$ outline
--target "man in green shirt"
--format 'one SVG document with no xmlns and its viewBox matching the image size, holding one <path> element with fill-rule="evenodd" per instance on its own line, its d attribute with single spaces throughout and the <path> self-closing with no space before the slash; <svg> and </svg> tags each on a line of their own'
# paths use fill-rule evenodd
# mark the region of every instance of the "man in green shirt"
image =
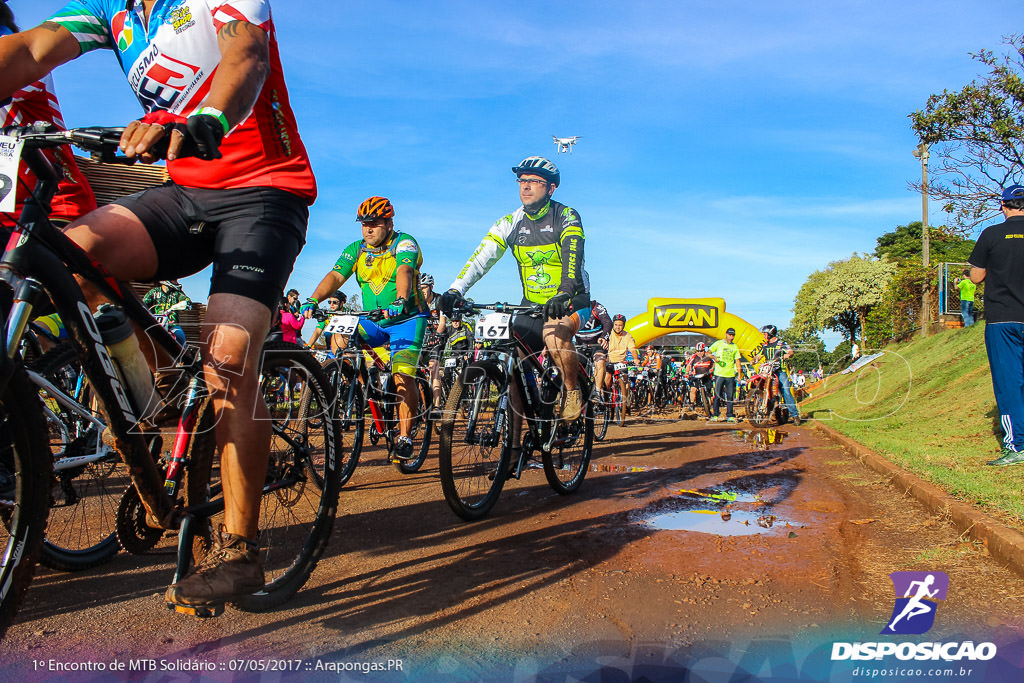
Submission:
<svg viewBox="0 0 1024 683">
<path fill-rule="evenodd" d="M 717 422 L 721 401 L 726 403 L 726 422 L 733 423 L 737 422 L 733 410 L 737 376 L 741 371 L 740 351 L 734 342 L 735 336 L 735 328 L 727 328 L 725 338 L 717 341 L 710 347 L 710 352 L 715 359 L 715 364 L 713 369 L 714 379 L 714 396 L 712 404 L 712 414 L 711 421 Z"/>
<path fill-rule="evenodd" d="M 348 278 L 354 274 L 361 288 L 361 303 L 367 311 L 382 309 L 386 321 L 379 325 L 367 319 L 361 320 L 356 333 L 372 347 L 389 351 L 392 373 L 401 402 L 398 407 L 399 435 L 395 441 L 394 457 L 401 461 L 413 459 L 413 446 L 410 435 L 414 417 L 417 413 L 416 371 L 429 316 L 417 286 L 422 255 L 415 239 L 409 234 L 394 230 L 394 207 L 387 198 L 375 196 L 363 201 L 357 212 L 357 219 L 362 225 L 362 239 L 353 242 L 345 248 L 332 270 L 325 276 L 302 309 L 308 317 L 323 297 L 338 290 Z"/>
<path fill-rule="evenodd" d="M 973 309 L 974 311 L 974 301 L 977 285 L 970 280 L 970 271 L 966 269 L 962 273 L 963 277 L 957 280 L 956 284 L 959 291 L 961 312 L 962 317 L 965 328 L 971 326 L 974 322 Z"/>
</svg>

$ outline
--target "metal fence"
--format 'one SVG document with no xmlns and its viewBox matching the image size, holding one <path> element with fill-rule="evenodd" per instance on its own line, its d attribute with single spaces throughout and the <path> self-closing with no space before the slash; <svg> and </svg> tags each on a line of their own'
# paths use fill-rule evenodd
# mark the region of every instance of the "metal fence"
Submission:
<svg viewBox="0 0 1024 683">
<path fill-rule="evenodd" d="M 964 263 L 939 263 L 938 268 L 938 278 L 939 308 L 940 314 L 955 315 L 960 315 L 960 294 L 957 285 L 957 281 L 964 276 L 962 274 L 965 269 L 970 270 L 970 264 Z"/>
</svg>

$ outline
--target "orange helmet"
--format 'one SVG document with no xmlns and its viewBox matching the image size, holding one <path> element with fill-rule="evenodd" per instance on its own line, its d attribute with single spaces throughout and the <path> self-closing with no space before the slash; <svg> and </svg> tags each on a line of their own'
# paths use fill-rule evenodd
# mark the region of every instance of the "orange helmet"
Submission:
<svg viewBox="0 0 1024 683">
<path fill-rule="evenodd" d="M 362 222 L 370 222 L 381 219 L 392 218 L 395 214 L 393 206 L 389 199 L 377 196 L 372 196 L 362 202 L 358 208 L 357 217 L 357 221 Z"/>
</svg>

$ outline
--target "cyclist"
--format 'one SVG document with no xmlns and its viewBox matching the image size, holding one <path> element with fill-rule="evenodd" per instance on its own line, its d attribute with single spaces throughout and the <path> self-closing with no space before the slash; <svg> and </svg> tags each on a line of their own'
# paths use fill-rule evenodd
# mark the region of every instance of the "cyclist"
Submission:
<svg viewBox="0 0 1024 683">
<path fill-rule="evenodd" d="M 191 305 L 191 301 L 181 288 L 177 280 L 166 280 L 160 282 L 157 286 L 149 290 L 143 297 L 143 303 L 155 314 L 167 314 L 168 328 L 179 342 L 183 346 L 186 342 L 185 334 L 179 323 L 178 312 L 181 308 L 179 304 Z"/>
<path fill-rule="evenodd" d="M 714 372 L 714 393 L 712 405 L 712 421 L 718 421 L 720 405 L 724 401 L 726 405 L 725 422 L 733 423 L 737 421 L 734 415 L 734 401 L 736 394 L 736 385 L 737 377 L 741 372 L 740 350 L 734 342 L 735 336 L 735 329 L 730 327 L 726 330 L 724 338 L 714 342 L 710 348 L 710 352 L 715 359 Z"/>
<path fill-rule="evenodd" d="M 356 220 L 362 225 L 362 239 L 354 241 L 344 249 L 331 272 L 324 277 L 303 307 L 306 316 L 310 316 L 319 299 L 336 290 L 354 273 L 361 288 L 362 304 L 368 310 L 383 309 L 386 321 L 380 325 L 365 319 L 360 321 L 357 333 L 368 343 L 390 354 L 392 373 L 401 402 L 398 407 L 399 435 L 395 442 L 394 456 L 401 461 L 413 458 L 413 446 L 410 436 L 411 428 L 418 402 L 415 377 L 428 320 L 427 309 L 416 286 L 422 255 L 415 239 L 411 235 L 394 230 L 394 207 L 388 198 L 373 196 L 363 201 L 358 207 Z"/>
<path fill-rule="evenodd" d="M 427 368 L 432 394 L 432 411 L 440 408 L 443 394 L 440 375 L 440 360 L 443 355 L 448 329 L 446 317 L 439 311 L 440 296 L 435 293 L 433 289 L 435 281 L 432 275 L 424 273 L 419 276 L 419 289 L 429 313 L 427 329 L 423 344 L 423 350 L 428 358 Z"/>
<path fill-rule="evenodd" d="M 634 338 L 625 329 L 626 317 L 621 314 L 616 314 L 613 319 L 613 327 L 609 337 L 609 342 L 607 362 L 612 365 L 626 363 L 630 353 L 634 359 L 639 357 Z M 625 407 L 629 407 L 628 394 L 623 372 L 619 377 L 620 387 L 620 394 L 623 398 Z M 605 389 L 611 388 L 611 374 L 607 374 L 605 380 Z"/>
<path fill-rule="evenodd" d="M 584 268 L 584 234 L 579 214 L 573 209 L 550 199 L 560 182 L 560 173 L 555 165 L 544 157 L 530 156 L 511 169 L 517 177 L 522 207 L 495 222 L 442 299 L 442 311 L 450 315 L 466 293 L 510 247 L 516 259 L 524 292 L 523 303 L 543 304 L 544 320 L 541 336 L 544 344 L 562 376 L 566 392 L 561 418 L 570 421 L 577 419 L 582 409 L 582 398 L 578 383 L 578 364 L 572 337 L 590 315 L 589 277 Z M 536 337 L 536 331 L 530 330 L 527 336 Z M 525 325 L 528 318 L 519 323 Z"/>
<path fill-rule="evenodd" d="M 716 360 L 707 351 L 707 345 L 703 342 L 697 342 L 694 352 L 687 361 L 687 371 L 690 387 L 690 401 L 693 406 L 698 406 L 697 397 L 700 384 L 704 384 L 708 393 L 712 392 L 711 373 Z"/>
<path fill-rule="evenodd" d="M 591 316 L 576 334 L 576 341 L 581 344 L 597 344 L 603 350 L 596 350 L 592 357 L 594 371 L 595 387 L 603 387 L 606 370 L 606 353 L 608 349 L 608 340 L 613 327 L 613 322 L 609 316 L 606 308 L 595 300 L 591 300 Z M 601 398 L 602 393 L 598 391 L 595 395 L 595 408 L 599 410 L 603 409 Z"/>
<path fill-rule="evenodd" d="M 785 361 L 794 355 L 794 350 L 784 341 L 777 336 L 778 331 L 776 326 L 769 324 L 760 328 L 764 339 L 763 343 L 754 349 L 753 357 L 773 365 L 773 371 L 778 378 L 780 387 L 790 418 L 797 427 L 802 421 L 792 390 L 787 367 Z"/>
<path fill-rule="evenodd" d="M 151 281 L 177 278 L 214 265 L 201 347 L 205 376 L 215 410 L 225 510 L 223 524 L 214 533 L 214 547 L 191 573 L 168 589 L 165 600 L 174 607 L 218 606 L 231 599 L 260 590 L 265 583 L 257 546 L 260 501 L 269 456 L 270 420 L 259 390 L 259 348 L 269 328 L 271 314 L 305 238 L 309 204 L 316 198 L 315 180 L 289 104 L 268 0 L 135 0 L 72 0 L 39 27 L 0 38 L 0 101 L 78 55 L 100 48 L 113 49 L 146 114 L 142 119 L 127 123 L 120 146 L 127 157 L 155 162 L 154 146 L 167 138 L 168 171 L 173 182 L 120 199 L 72 223 L 66 234 L 119 280 Z M 188 148 L 195 148 L 198 158 L 179 157 Z"/>
<path fill-rule="evenodd" d="M 53 165 L 62 172 L 63 177 L 59 184 L 57 193 L 51 203 L 50 221 L 60 228 L 96 208 L 96 200 L 90 185 L 76 163 L 70 147 L 65 146 L 56 151 L 48 150 L 43 153 Z M 6 103 L 0 103 L 0 127 L 28 125 L 34 122 L 49 122 L 60 128 L 65 128 L 50 76 L 46 74 L 37 81 L 15 91 Z M 0 226 L 5 234 L 9 234 L 21 212 L 26 197 L 36 184 L 35 176 L 25 163 L 21 162 L 18 168 L 18 177 L 14 179 L 15 209 L 12 214 L 0 214 Z M 4 1 L 0 0 L 0 37 L 19 32 L 12 11 Z"/>
<path fill-rule="evenodd" d="M 306 346 L 312 348 L 322 339 L 326 349 L 337 356 L 347 344 L 347 337 L 328 332 L 324 329 L 329 322 L 329 317 L 318 322 Z M 338 289 L 334 294 L 327 299 L 328 313 L 332 315 L 341 313 L 344 305 L 347 301 L 347 295 Z"/>
</svg>

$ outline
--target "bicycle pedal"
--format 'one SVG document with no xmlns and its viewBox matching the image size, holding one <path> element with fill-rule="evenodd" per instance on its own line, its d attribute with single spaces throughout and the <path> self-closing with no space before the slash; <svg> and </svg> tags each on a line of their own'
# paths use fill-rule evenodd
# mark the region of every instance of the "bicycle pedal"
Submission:
<svg viewBox="0 0 1024 683">
<path fill-rule="evenodd" d="M 224 610 L 224 603 L 217 603 L 205 605 L 187 605 L 168 602 L 166 604 L 167 608 L 180 613 L 199 618 L 212 618 L 220 616 Z"/>
</svg>

